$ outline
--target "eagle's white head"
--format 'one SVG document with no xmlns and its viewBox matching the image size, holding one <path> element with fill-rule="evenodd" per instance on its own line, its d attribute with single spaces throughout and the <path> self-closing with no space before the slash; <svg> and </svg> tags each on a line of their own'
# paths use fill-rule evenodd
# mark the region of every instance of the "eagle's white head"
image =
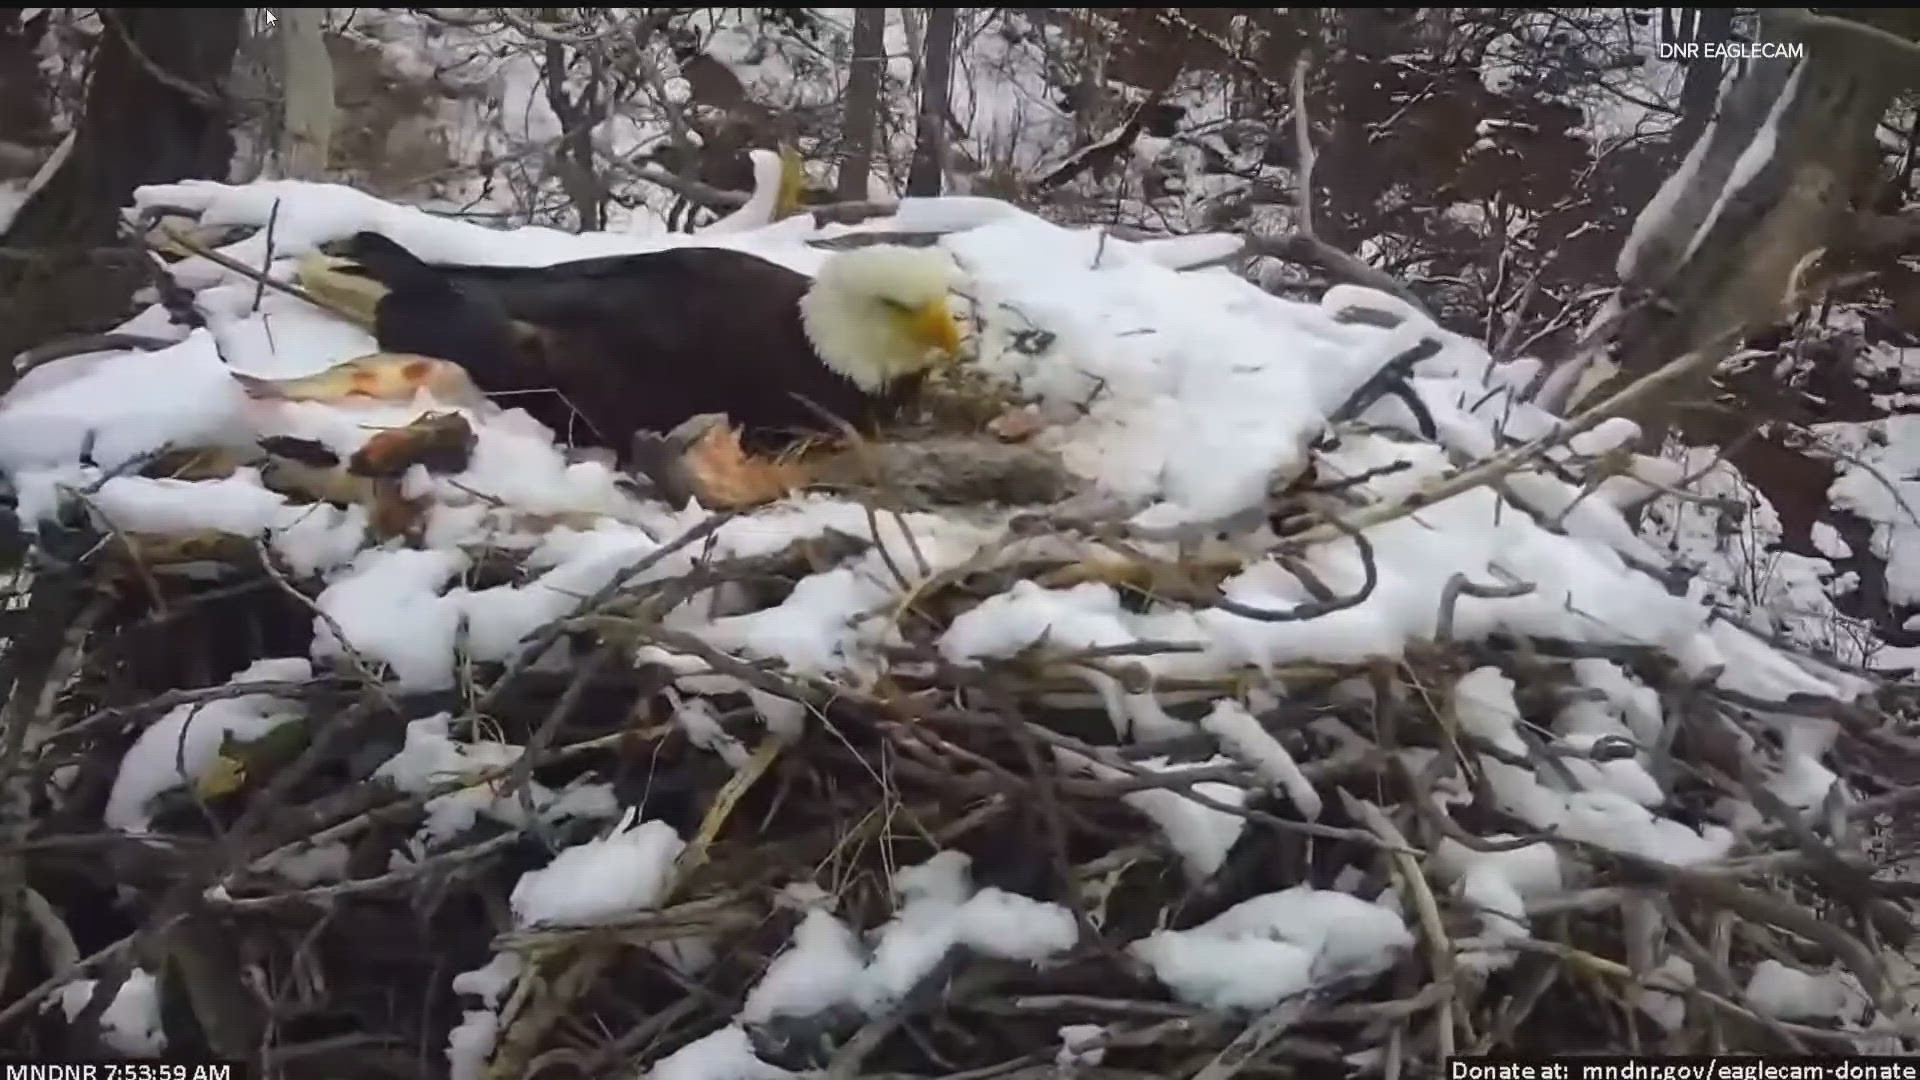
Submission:
<svg viewBox="0 0 1920 1080">
<path fill-rule="evenodd" d="M 838 252 L 824 262 L 801 302 L 802 322 L 812 346 L 828 366 L 870 393 L 878 393 L 894 379 L 946 365 L 957 359 L 963 342 L 948 293 L 964 282 L 964 275 L 950 257 L 938 249 L 883 245 Z"/>
</svg>

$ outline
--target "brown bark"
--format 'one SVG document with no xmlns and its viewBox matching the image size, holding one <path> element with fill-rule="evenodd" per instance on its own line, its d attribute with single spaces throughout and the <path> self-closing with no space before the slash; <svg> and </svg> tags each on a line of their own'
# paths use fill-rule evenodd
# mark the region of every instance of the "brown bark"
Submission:
<svg viewBox="0 0 1920 1080">
<path fill-rule="evenodd" d="M 949 112 L 951 66 L 957 19 L 957 9 L 949 8 L 928 8 L 922 70 L 922 89 L 917 120 L 916 143 L 907 186 L 908 196 L 937 196 L 942 193 L 946 153 L 946 117 Z"/>
<path fill-rule="evenodd" d="M 867 197 L 878 114 L 879 93 L 886 65 L 884 42 L 886 8 L 858 8 L 852 29 L 851 56 L 846 93 L 843 129 L 843 146 L 835 192 L 837 199 L 844 201 L 862 200 Z"/>
<path fill-rule="evenodd" d="M 1873 131 L 1892 101 L 1895 73 L 1833 34 L 1806 32 L 1806 60 L 1754 62 L 1731 91 L 1691 190 L 1677 203 L 1671 229 L 1644 248 L 1622 290 L 1636 300 L 1621 324 L 1615 344 L 1623 378 L 1645 374 L 1683 355 L 1703 349 L 1723 356 L 1744 337 L 1797 313 L 1824 272 L 1820 256 L 1845 242 L 1853 223 L 1852 201 L 1861 194 L 1862 164 L 1879 153 Z M 1707 383 L 1715 364 L 1702 365 L 1699 377 L 1637 417 L 1655 439 L 1689 403 L 1709 397 Z M 1777 132 L 1770 156 L 1732 193 L 1722 191 L 1755 132 L 1771 122 Z M 1782 91 L 1793 95 L 1782 110 L 1774 108 Z M 1784 38 L 1778 27 L 1769 27 L 1768 40 Z"/>
<path fill-rule="evenodd" d="M 44 15 L 31 22 L 21 18 L 17 11 L 0 13 L 0 100 L 8 103 L 0 112 L 0 142 L 13 147 L 48 148 L 59 139 L 50 130 L 51 109 L 46 81 L 39 70 L 39 58 L 36 52 L 41 29 L 47 20 Z M 31 175 L 32 168 L 10 168 L 13 175 Z M 7 168 L 11 163 L 0 159 L 0 168 Z"/>
<path fill-rule="evenodd" d="M 21 209 L 0 245 L 0 388 L 12 382 L 11 358 L 23 349 L 58 334 L 96 331 L 125 318 L 131 293 L 146 279 L 148 270 L 138 252 L 102 252 L 116 245 L 121 212 L 138 186 L 190 178 L 225 178 L 233 152 L 227 100 L 221 91 L 238 44 L 243 12 L 239 8 L 101 9 L 103 28 L 74 145 L 62 166 Z"/>
<path fill-rule="evenodd" d="M 1723 59 L 1703 57 L 1688 63 L 1679 101 L 1681 115 L 1672 135 L 1673 145 L 1683 148 L 1691 146 L 1713 116 L 1719 89 L 1725 72 Z M 1683 10 L 1681 22 L 1692 33 L 1683 39 L 1706 42 L 1726 42 L 1731 35 L 1733 8 L 1705 8 Z"/>
<path fill-rule="evenodd" d="M 544 78 L 549 105 L 565 132 L 553 156 L 554 168 L 578 215 L 581 232 L 590 232 L 603 230 L 608 192 L 596 169 L 592 137 L 592 129 L 605 118 L 607 110 L 601 96 L 599 61 L 589 57 L 592 74 L 576 99 L 568 95 L 565 86 L 569 64 L 566 45 L 549 41 L 545 46 Z"/>
</svg>

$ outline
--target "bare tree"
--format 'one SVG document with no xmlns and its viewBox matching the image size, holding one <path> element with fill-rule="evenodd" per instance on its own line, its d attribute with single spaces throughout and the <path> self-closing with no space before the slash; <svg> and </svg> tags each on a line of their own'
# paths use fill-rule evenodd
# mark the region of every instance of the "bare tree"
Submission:
<svg viewBox="0 0 1920 1080">
<path fill-rule="evenodd" d="M 233 154 L 229 102 L 221 88 L 230 71 L 242 28 L 242 8 L 105 8 L 98 11 L 103 28 L 70 151 L 45 184 L 30 197 L 0 241 L 0 365 L 26 347 L 61 333 L 95 330 L 123 318 L 131 292 L 146 279 L 150 268 L 136 251 L 111 261 L 99 250 L 117 241 L 121 210 L 137 186 L 196 177 L 225 177 Z M 0 367 L 0 386 L 12 382 L 11 364 Z"/>
<path fill-rule="evenodd" d="M 279 8 L 276 29 L 281 47 L 284 118 L 281 169 L 284 177 L 314 181 L 326 174 L 335 114 L 333 69 L 324 38 L 326 8 Z"/>
<path fill-rule="evenodd" d="M 931 8 L 927 12 L 920 101 L 917 119 L 915 150 L 908 177 L 907 194 L 911 196 L 938 196 L 942 191 L 946 153 L 946 118 L 949 113 L 951 66 L 957 23 L 957 8 Z"/>
<path fill-rule="evenodd" d="M 835 195 L 844 202 L 867 198 L 878 113 L 880 91 L 886 64 L 884 37 L 887 8 L 858 8 L 855 15 L 851 39 L 851 58 L 845 99 L 841 157 Z"/>
<path fill-rule="evenodd" d="M 566 130 L 552 158 L 555 171 L 577 214 L 581 231 L 597 231 L 604 228 L 608 192 L 595 164 L 592 131 L 608 114 L 609 102 L 605 90 L 606 63 L 597 51 L 576 49 L 570 54 L 568 46 L 555 39 L 544 44 L 544 83 L 550 108 Z M 584 60 L 589 72 L 577 96 L 568 94 L 566 88 L 568 71 L 573 60 Z"/>
</svg>

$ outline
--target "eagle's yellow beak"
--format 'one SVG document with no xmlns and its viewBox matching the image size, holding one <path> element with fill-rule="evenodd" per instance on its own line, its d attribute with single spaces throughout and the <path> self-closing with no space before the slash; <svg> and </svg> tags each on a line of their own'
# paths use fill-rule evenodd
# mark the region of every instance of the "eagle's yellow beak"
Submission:
<svg viewBox="0 0 1920 1080">
<path fill-rule="evenodd" d="M 939 352 L 944 359 L 954 359 L 959 355 L 962 345 L 960 329 L 945 297 L 928 302 L 908 314 L 908 329 L 914 340 L 927 348 Z"/>
</svg>

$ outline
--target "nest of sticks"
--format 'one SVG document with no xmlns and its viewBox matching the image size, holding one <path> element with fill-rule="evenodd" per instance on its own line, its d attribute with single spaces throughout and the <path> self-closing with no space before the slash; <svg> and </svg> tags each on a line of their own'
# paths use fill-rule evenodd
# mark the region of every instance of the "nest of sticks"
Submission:
<svg viewBox="0 0 1920 1080">
<path fill-rule="evenodd" d="M 311 655 L 322 583 L 292 574 L 261 542 L 231 535 L 128 536 L 87 513 L 82 498 L 34 533 L 20 595 L 6 613 L 6 729 L 0 752 L 0 1044 L 47 1056 L 112 1050 L 113 1007 L 132 976 L 153 978 L 168 1056 L 246 1058 L 274 1077 L 442 1076 L 477 1003 L 450 980 L 510 954 L 518 970 L 493 1000 L 483 1077 L 634 1076 L 727 1027 L 813 908 L 870 932 L 899 911 L 899 869 L 962 852 L 972 881 L 1070 912 L 1075 943 L 1038 963 L 953 946 L 880 1009 L 835 1008 L 743 1027 L 763 1068 L 829 1078 L 1148 1077 L 1313 1074 L 1422 1075 L 1448 1053 L 1912 1050 L 1917 1029 L 1906 999 L 1915 886 L 1889 871 L 1909 853 L 1897 829 L 1919 771 L 1901 687 L 1854 699 L 1757 700 L 1693 677 L 1656 649 L 1532 638 L 1454 641 L 1452 607 L 1463 596 L 1517 595 L 1524 585 L 1452 579 L 1434 635 L 1394 659 L 1293 665 L 1208 679 L 1148 678 L 1141 657 L 1189 646 L 1033 647 L 1006 659 L 954 665 L 934 645 L 956 618 L 1023 579 L 1061 586 L 1097 579 L 1144 603 L 1235 608 L 1218 587 L 1243 561 L 1147 556 L 1115 528 L 1044 511 L 1015 522 L 1017 534 L 1077 534 L 1112 556 L 972 563 L 903 582 L 882 674 L 855 685 L 737 656 L 662 623 L 663 612 L 726 588 L 775 604 L 803 579 L 871 548 L 873 538 L 833 531 L 760 556 L 695 560 L 689 572 L 604 588 L 534 634 L 513 662 L 463 665 L 452 690 L 404 695 L 352 649 L 302 680 L 232 679 L 260 659 Z M 1388 969 L 1326 980 L 1256 1009 L 1183 1001 L 1130 946 L 1156 933 L 1200 927 L 1250 899 L 1299 888 L 1342 892 L 1398 911 L 1410 933 Z M 516 882 L 608 830 L 605 818 L 489 814 L 427 846 L 417 837 L 436 800 L 472 792 L 494 809 L 589 782 L 687 840 L 657 901 L 611 922 L 523 926 L 513 914 Z M 1550 788 L 1579 790 L 1577 770 L 1626 756 L 1647 760 L 1671 819 L 1696 826 L 1730 800 L 1759 812 L 1728 858 L 1688 868 L 1537 830 L 1503 810 L 1487 779 L 1495 765 L 1528 770 Z M 1491 670 L 1510 682 L 1524 732 L 1595 693 L 1576 668 L 1599 659 L 1656 693 L 1665 722 L 1655 746 L 1602 739 L 1579 751 L 1529 736 L 1524 753 L 1474 734 L 1459 722 L 1462 678 Z M 101 827 L 124 757 L 146 728 L 233 699 L 267 695 L 285 704 L 286 721 L 260 737 L 222 742 L 215 768 L 160 796 L 144 835 Z M 1754 770 L 1783 714 L 1835 725 L 1832 763 L 1850 794 L 1808 814 L 1782 804 Z M 1357 542 L 1368 569 L 1365 589 L 1247 618 L 1308 621 L 1365 601 L 1377 573 L 1360 529 L 1389 515 L 1364 508 L 1340 524 L 1323 510 L 1335 487 L 1306 472 L 1275 492 L 1266 517 L 1284 537 Z M 1178 727 L 1233 697 L 1298 766 L 1290 781 L 1196 723 L 1171 737 L 1119 740 L 1103 686 L 1153 700 Z M 409 723 L 442 714 L 451 740 L 520 747 L 518 754 L 409 788 L 375 773 L 407 745 Z M 1498 912 L 1445 865 L 1550 849 L 1561 880 Z M 392 469 L 368 463 L 337 488 L 290 467 L 333 468 L 285 445 L 265 448 L 303 498 L 381 504 Z M 1756 971 L 1768 964 L 1838 990 L 1847 1000 L 1798 1018 L 1755 996 Z M 1198 812 L 1235 823 L 1231 847 L 1202 873 L 1167 819 Z M 1332 420 L 1348 423 L 1421 358 L 1423 345 L 1393 363 Z M 689 724 L 685 663 L 730 681 Z M 470 586 L 527 579 L 513 554 L 496 553 L 473 568 Z M 697 546 L 726 520 L 717 513 L 630 570 Z M 804 718 L 782 737 L 765 724 L 770 699 Z M 1452 490 L 1500 480 L 1497 462 L 1460 471 Z M 151 475 L 182 475 L 177 456 L 133 463 Z M 707 955 L 691 965 L 671 947 L 693 941 Z M 883 501 L 848 468 L 845 490 Z M 326 849 L 329 872 L 291 870 Z"/>
<path fill-rule="evenodd" d="M 1154 687 L 1171 715 L 1193 719 L 1215 698 L 1257 684 L 1269 706 L 1256 719 L 1286 747 L 1325 806 L 1315 821 L 1250 763 L 1220 763 L 1211 735 L 1119 745 L 1087 670 L 1136 686 L 1138 649 L 1031 652 L 978 667 L 945 664 L 930 643 L 953 617 L 1020 576 L 1085 573 L 1073 564 L 982 570 L 924 582 L 884 679 L 861 689 L 742 660 L 657 624 L 662 608 L 730 581 L 776 592 L 867 543 L 843 534 L 593 597 L 535 639 L 587 659 L 565 672 L 523 662 L 472 671 L 452 693 L 398 696 L 351 659 L 298 684 L 221 683 L 257 658 L 306 654 L 315 625 L 314 583 L 294 580 L 256 545 L 232 539 L 193 550 L 192 575 L 74 515 L 39 532 L 31 588 L 11 612 L 6 772 L 10 814 L 0 1027 L 7 1043 L 46 1054 L 88 1052 L 113 988 L 134 969 L 157 973 L 170 1053 L 248 1056 L 280 1076 L 437 1075 L 464 1008 L 447 979 L 512 951 L 539 973 L 503 1008 L 491 1075 L 628 1075 L 728 1021 L 801 917 L 789 886 L 813 882 L 853 928 L 878 927 L 894 911 L 888 875 L 946 849 L 970 855 L 974 882 L 1065 906 L 1081 928 L 1078 945 L 1042 966 L 956 952 L 881 1015 L 830 1015 L 753 1033 L 764 1061 L 832 1076 L 1206 1076 L 1365 1064 L 1393 1075 L 1453 1051 L 1827 1051 L 1902 1037 L 1898 956 L 1911 937 L 1913 885 L 1890 880 L 1862 837 L 1908 801 L 1901 702 L 1795 701 L 1790 707 L 1837 723 L 1856 801 L 1820 818 L 1781 807 L 1745 773 L 1730 734 L 1781 708 L 1687 680 L 1657 651 L 1530 639 L 1425 643 L 1404 659 Z M 1752 802 L 1772 819 L 1733 860 L 1693 871 L 1531 831 L 1492 804 L 1482 768 L 1509 753 L 1459 730 L 1449 697 L 1463 673 L 1491 666 L 1513 681 L 1522 715 L 1543 721 L 1582 692 L 1569 670 L 1583 656 L 1609 659 L 1657 690 L 1671 720 L 1660 760 L 1674 816 L 1686 821 L 1726 797 Z M 1371 898 L 1395 892 L 1418 941 L 1388 973 L 1251 1014 L 1181 1004 L 1123 946 L 1157 930 L 1198 926 L 1248 898 L 1303 885 Z M 500 799 L 588 777 L 691 839 L 664 904 L 605 926 L 517 929 L 506 905 L 518 876 L 604 829 L 604 822 L 480 823 L 438 848 L 396 865 L 432 796 L 488 783 Z M 123 754 L 140 730 L 168 712 L 269 690 L 297 707 L 281 735 L 229 748 L 233 775 L 164 797 L 144 838 L 102 831 L 99 818 Z M 1527 899 L 1531 929 L 1495 971 L 1464 960 L 1485 943 L 1484 911 L 1435 874 L 1431 854 L 1447 841 L 1484 853 L 1547 842 L 1571 870 L 1564 890 Z M 446 711 L 455 730 L 527 748 L 518 761 L 408 794 L 371 775 L 413 720 Z M 803 735 L 776 744 L 740 694 L 711 700 L 722 733 L 697 746 L 675 714 L 674 672 L 638 659 L 642 645 L 700 659 L 710 670 L 808 709 Z M 1780 1020 L 1745 998 L 1751 970 L 1763 961 L 1850 973 L 1865 1008 L 1848 1022 Z M 1218 871 L 1197 879 L 1132 796 L 1155 790 L 1245 821 Z M 271 867 L 319 842 L 346 846 L 341 880 L 295 885 Z M 712 944 L 712 962 L 690 977 L 648 947 L 694 935 Z M 81 972 L 96 990 L 72 1020 L 52 1004 Z M 1663 993 L 1689 1005 L 1671 1030 L 1655 1022 L 1646 1002 Z M 1061 768 L 1061 751 L 1105 766 L 1097 775 Z M 1467 793 L 1444 813 L 1433 796 L 1441 784 Z M 1695 978 L 1679 982 L 1661 962 L 1684 957 Z M 1244 801 L 1222 801 L 1217 784 L 1250 789 Z M 1062 1028 L 1072 1028 L 1078 1056 L 1062 1057 Z M 1406 749 L 1425 748 L 1429 766 L 1409 768 Z M 1565 772 L 1552 753 L 1523 766 Z"/>
</svg>

